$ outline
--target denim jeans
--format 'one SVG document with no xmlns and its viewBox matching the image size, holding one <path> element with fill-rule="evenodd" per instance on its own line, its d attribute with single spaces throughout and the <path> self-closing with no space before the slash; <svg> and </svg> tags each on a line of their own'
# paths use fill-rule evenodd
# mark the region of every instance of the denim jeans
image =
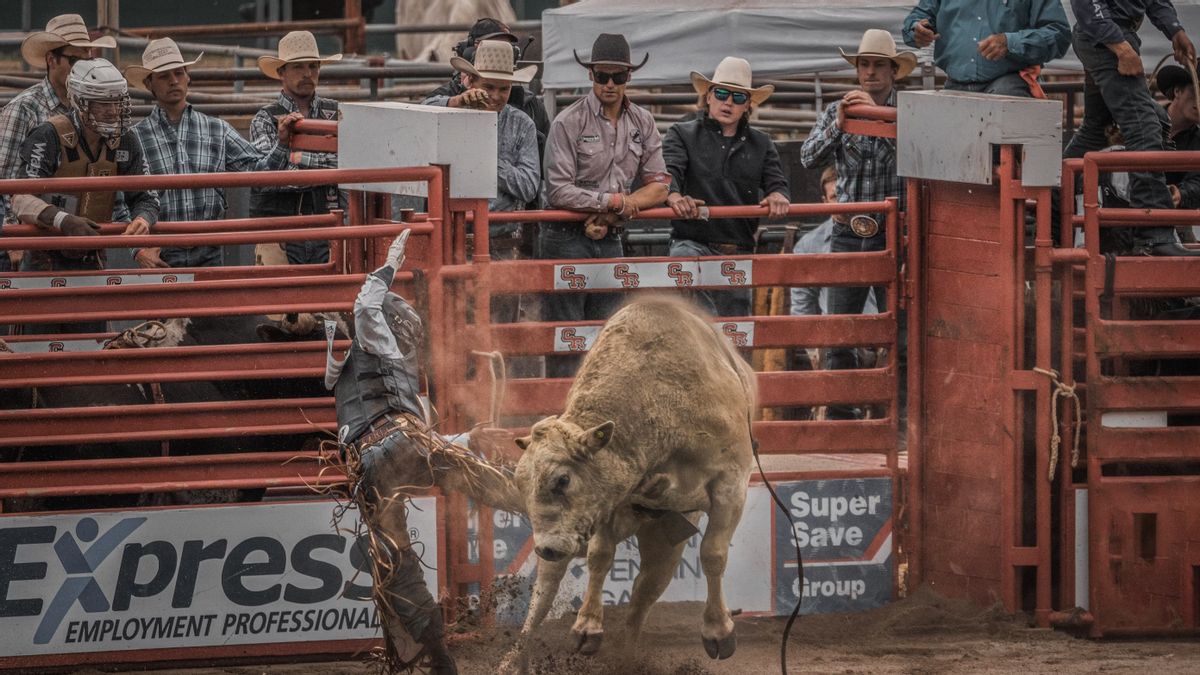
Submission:
<svg viewBox="0 0 1200 675">
<path fill-rule="evenodd" d="M 751 312 L 752 291 L 749 287 L 724 291 L 702 290 L 693 292 L 693 299 L 708 312 L 718 317 L 742 317 L 749 316 Z M 703 243 L 684 239 L 671 239 L 668 254 L 673 257 L 718 256 L 723 255 Z M 745 254 L 753 252 L 746 249 Z"/>
<path fill-rule="evenodd" d="M 160 258 L 168 265 L 173 268 L 188 267 L 215 267 L 223 265 L 223 252 L 220 246 L 197 246 L 184 248 L 178 247 L 162 248 L 160 252 Z"/>
<path fill-rule="evenodd" d="M 561 260 L 624 258 L 623 243 L 614 232 L 599 240 L 593 240 L 584 235 L 582 225 L 578 223 L 543 223 L 540 227 L 538 242 L 538 257 L 542 259 Z M 623 298 L 621 294 L 615 293 L 574 292 L 568 293 L 559 292 L 546 295 L 543 301 L 543 319 L 548 322 L 569 322 L 593 320 L 606 320 L 615 312 Z M 571 377 L 581 361 L 581 356 L 568 356 L 556 357 L 548 356 L 546 360 L 547 377 Z"/>
<path fill-rule="evenodd" d="M 1029 84 L 1016 72 L 1002 75 L 988 82 L 960 82 L 947 79 L 944 89 L 980 93 L 1013 96 L 1030 98 L 1031 94 Z"/>
<path fill-rule="evenodd" d="M 1087 152 L 1100 150 L 1109 145 L 1106 130 L 1114 121 L 1119 128 L 1128 151 L 1160 151 L 1164 149 L 1163 140 L 1170 125 L 1166 112 L 1151 96 L 1145 76 L 1125 76 L 1118 73 L 1116 55 L 1103 45 L 1095 43 L 1077 28 L 1073 31 L 1073 48 L 1086 71 L 1084 93 L 1085 108 L 1083 120 L 1064 152 L 1065 158 L 1081 158 Z M 1173 209 L 1173 203 L 1162 172 L 1130 172 L 1130 207 L 1138 209 Z M 1146 244 L 1169 243 L 1178 241 L 1172 227 L 1139 227 L 1136 234 L 1138 241 Z M 1140 53 L 1140 40 L 1135 32 L 1125 31 L 1126 40 Z"/>
<path fill-rule="evenodd" d="M 885 250 L 886 246 L 886 232 L 882 230 L 872 237 L 860 237 L 854 234 L 848 226 L 834 222 L 830 253 L 872 252 Z M 863 314 L 871 287 L 854 287 L 834 286 L 829 288 L 827 314 Z M 855 369 L 859 367 L 858 351 L 851 347 L 826 348 L 823 367 L 828 370 Z M 827 419 L 855 419 L 859 415 L 851 406 L 828 406 Z M 886 287 L 876 286 L 873 291 L 880 312 L 886 311 L 887 306 Z"/>
<path fill-rule="evenodd" d="M 84 270 L 98 272 L 104 269 L 97 252 L 88 252 L 84 258 L 70 258 L 62 256 L 56 251 L 28 251 L 22 260 L 21 272 L 39 272 Z M 107 321 L 94 321 L 90 322 L 37 324 L 26 324 L 20 327 L 23 335 L 40 335 L 102 333 L 107 331 Z"/>
</svg>

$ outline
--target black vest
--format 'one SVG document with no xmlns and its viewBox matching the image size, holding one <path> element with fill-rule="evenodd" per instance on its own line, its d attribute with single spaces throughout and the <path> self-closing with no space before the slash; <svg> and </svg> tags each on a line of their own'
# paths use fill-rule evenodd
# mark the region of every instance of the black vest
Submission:
<svg viewBox="0 0 1200 675">
<path fill-rule="evenodd" d="M 315 186 L 292 189 L 280 188 L 265 189 L 252 188 L 249 207 L 251 217 L 275 217 L 279 216 L 324 214 L 339 208 L 339 192 L 336 186 Z M 318 101 L 317 117 L 311 119 L 330 120 L 338 120 L 338 101 L 323 98 Z M 277 102 L 263 107 L 271 116 L 277 118 L 285 116 L 291 112 L 281 104 Z"/>
<path fill-rule="evenodd" d="M 419 396 L 418 366 L 415 357 L 403 360 L 385 359 L 366 352 L 354 341 L 334 390 L 339 429 L 348 426 L 349 432 L 345 438 L 346 442 L 353 442 L 369 429 L 370 424 L 382 416 L 391 413 L 409 413 L 423 417 Z"/>
</svg>

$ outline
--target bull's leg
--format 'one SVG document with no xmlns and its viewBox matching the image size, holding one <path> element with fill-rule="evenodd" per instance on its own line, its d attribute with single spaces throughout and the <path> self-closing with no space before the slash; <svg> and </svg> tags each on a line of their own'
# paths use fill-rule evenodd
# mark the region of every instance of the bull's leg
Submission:
<svg viewBox="0 0 1200 675">
<path fill-rule="evenodd" d="M 528 673 L 528 647 L 531 635 L 546 617 L 552 605 L 563 577 L 572 559 L 568 557 L 558 562 L 551 562 L 538 558 L 537 563 L 536 578 L 531 597 L 529 610 L 516 645 L 503 659 L 498 670 L 502 673 Z"/>
<path fill-rule="evenodd" d="M 640 560 L 640 570 L 634 582 L 626 625 L 630 646 L 636 646 L 647 615 L 651 607 L 667 588 L 676 571 L 686 545 L 687 539 L 673 545 L 660 520 L 651 520 L 644 523 L 637 532 Z M 698 514 L 688 518 L 694 522 L 698 519 Z"/>
<path fill-rule="evenodd" d="M 709 512 L 709 521 L 701 545 L 700 555 L 702 568 L 707 579 L 707 599 L 703 618 L 701 634 L 705 649 L 710 658 L 725 659 L 731 657 L 736 648 L 736 637 L 733 623 L 723 597 L 722 578 L 727 564 L 728 550 L 735 528 L 740 520 L 745 498 L 745 478 L 739 474 L 740 484 L 728 481 L 714 485 L 711 491 L 712 506 Z"/>
<path fill-rule="evenodd" d="M 603 584 L 611 569 L 618 540 L 614 533 L 611 524 L 599 528 L 588 543 L 587 562 L 589 575 L 587 591 L 571 631 L 575 639 L 577 651 L 590 656 L 598 651 L 603 641 L 603 604 L 602 600 Z"/>
</svg>

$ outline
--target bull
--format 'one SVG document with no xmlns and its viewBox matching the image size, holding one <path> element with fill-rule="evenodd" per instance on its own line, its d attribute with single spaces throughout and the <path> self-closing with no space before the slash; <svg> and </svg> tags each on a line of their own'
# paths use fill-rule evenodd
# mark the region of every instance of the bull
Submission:
<svg viewBox="0 0 1200 675">
<path fill-rule="evenodd" d="M 753 370 L 695 308 L 678 298 L 658 297 L 632 302 L 608 321 L 584 361 L 569 394 L 563 414 L 541 420 L 516 444 L 524 450 L 514 477 L 531 522 L 538 569 L 530 610 L 522 630 L 522 644 L 545 617 L 572 557 L 586 553 L 589 575 L 588 588 L 572 630 L 581 653 L 595 653 L 603 639 L 602 590 L 619 542 L 636 534 L 643 564 L 633 586 L 627 623 L 628 636 L 636 642 L 649 609 L 668 586 L 691 532 L 679 537 L 679 524 L 685 518 L 694 525 L 702 511 L 709 515 L 699 554 L 709 590 L 701 628 L 702 643 L 710 658 L 728 659 L 736 649 L 734 625 L 723 596 L 722 583 L 731 538 L 741 518 L 753 456 L 750 422 L 756 394 Z"/>
</svg>

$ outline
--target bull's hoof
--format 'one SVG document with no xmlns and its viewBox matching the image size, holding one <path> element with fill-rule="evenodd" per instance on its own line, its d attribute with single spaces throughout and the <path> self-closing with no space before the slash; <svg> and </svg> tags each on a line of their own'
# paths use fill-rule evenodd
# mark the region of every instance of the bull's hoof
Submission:
<svg viewBox="0 0 1200 675">
<path fill-rule="evenodd" d="M 576 651 L 582 655 L 589 656 L 596 654 L 599 650 L 602 644 L 604 635 L 603 631 L 598 632 L 576 633 Z"/>
<path fill-rule="evenodd" d="M 733 655 L 736 649 L 736 632 L 732 632 L 723 638 L 717 639 L 701 638 L 706 652 L 710 658 L 723 660 L 727 659 Z"/>
</svg>

